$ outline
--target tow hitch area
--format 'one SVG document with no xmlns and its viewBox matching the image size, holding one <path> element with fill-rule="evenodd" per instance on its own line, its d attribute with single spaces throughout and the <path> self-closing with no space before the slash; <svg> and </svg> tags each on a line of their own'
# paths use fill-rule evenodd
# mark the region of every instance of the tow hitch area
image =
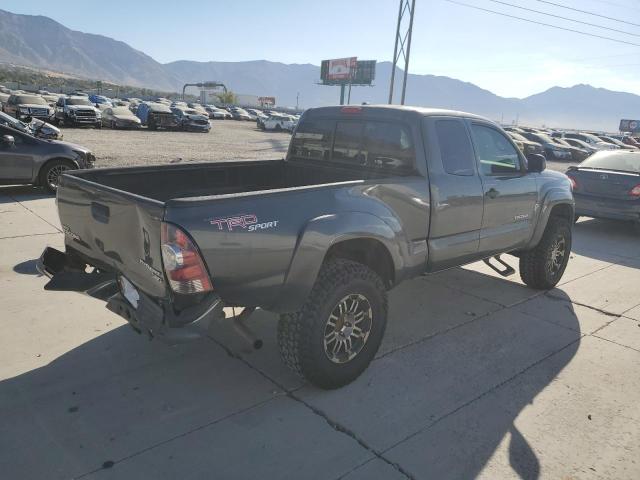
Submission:
<svg viewBox="0 0 640 480">
<path fill-rule="evenodd" d="M 483 260 L 486 265 L 499 274 L 504 277 L 507 277 L 514 274 L 515 270 L 509 265 L 501 259 L 500 255 L 497 255 L 491 258 Z M 496 261 L 505 268 L 501 269 L 497 266 L 491 263 L 492 259 Z"/>
<path fill-rule="evenodd" d="M 81 261 L 52 247 L 47 247 L 42 254 L 36 266 L 39 272 L 50 279 L 44 288 L 51 291 L 69 291 L 80 292 L 101 300 L 106 300 L 118 291 L 115 279 L 115 275 L 94 269 L 87 270 L 87 265 Z"/>
</svg>

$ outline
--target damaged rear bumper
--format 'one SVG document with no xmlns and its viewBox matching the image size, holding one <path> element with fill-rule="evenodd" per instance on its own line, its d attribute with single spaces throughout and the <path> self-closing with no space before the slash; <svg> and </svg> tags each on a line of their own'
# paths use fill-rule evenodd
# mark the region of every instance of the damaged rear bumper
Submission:
<svg viewBox="0 0 640 480">
<path fill-rule="evenodd" d="M 202 301 L 179 312 L 175 312 L 170 303 L 163 299 L 157 300 L 137 289 L 138 299 L 135 306 L 124 297 L 117 274 L 110 272 L 104 272 L 94 269 L 90 272 L 86 271 L 87 264 L 75 257 L 48 246 L 43 252 L 37 264 L 37 271 L 51 279 L 43 288 L 54 291 L 76 291 L 107 302 L 106 307 L 123 318 L 139 333 L 147 334 L 152 338 L 156 338 L 168 344 L 182 343 L 196 339 L 206 334 L 212 321 L 224 315 L 223 310 L 223 303 L 218 296 L 211 294 Z"/>
</svg>

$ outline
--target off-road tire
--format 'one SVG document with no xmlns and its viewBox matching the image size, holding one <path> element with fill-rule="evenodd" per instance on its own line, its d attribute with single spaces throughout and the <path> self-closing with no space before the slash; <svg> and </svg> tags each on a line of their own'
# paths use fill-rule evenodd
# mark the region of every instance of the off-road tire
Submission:
<svg viewBox="0 0 640 480">
<path fill-rule="evenodd" d="M 519 266 L 521 279 L 529 287 L 540 290 L 548 290 L 554 287 L 560 280 L 563 274 L 569 259 L 571 250 L 571 224 L 567 219 L 560 217 L 550 217 L 544 233 L 538 245 L 533 249 L 523 253 L 520 257 Z M 561 238 L 565 241 L 564 254 L 560 267 L 556 272 L 552 272 L 549 267 L 555 242 Z"/>
<path fill-rule="evenodd" d="M 317 387 L 325 389 L 335 389 L 352 382 L 365 370 L 373 359 L 383 338 L 387 319 L 387 294 L 382 279 L 371 269 L 360 263 L 344 259 L 329 259 L 322 267 L 315 284 L 300 312 L 281 315 L 277 330 L 278 342 L 282 360 L 295 372 Z M 350 294 L 359 294 L 365 296 L 371 307 L 371 327 L 367 341 L 357 355 L 345 363 L 333 363 L 325 353 L 324 334 L 327 320 L 341 299 Z"/>
</svg>

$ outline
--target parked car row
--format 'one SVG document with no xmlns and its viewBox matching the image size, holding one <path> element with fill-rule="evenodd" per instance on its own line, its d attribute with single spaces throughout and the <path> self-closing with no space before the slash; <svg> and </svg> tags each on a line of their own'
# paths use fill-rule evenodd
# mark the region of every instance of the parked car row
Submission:
<svg viewBox="0 0 640 480">
<path fill-rule="evenodd" d="M 504 128 L 524 154 L 543 154 L 548 160 L 581 162 L 597 151 L 619 150 L 640 151 L 640 141 L 632 136 L 611 136 L 595 132 L 581 132 L 550 130 L 519 126 L 505 126 Z"/>
<path fill-rule="evenodd" d="M 0 100 L 3 112 L 25 123 L 30 123 L 35 119 L 47 123 L 48 130 L 55 129 L 51 122 L 61 126 L 84 126 L 98 128 L 134 129 L 144 127 L 150 130 L 164 129 L 209 132 L 211 127 L 209 120 L 224 120 L 255 121 L 258 127 L 263 130 L 284 131 L 293 132 L 300 115 L 291 115 L 267 109 L 244 108 L 237 106 L 223 106 L 175 101 L 160 96 L 148 102 L 138 98 L 110 98 L 103 95 L 89 94 L 79 91 L 69 95 L 53 94 L 42 89 L 36 93 L 29 93 L 21 91 L 10 91 L 6 89 L 0 91 Z"/>
</svg>

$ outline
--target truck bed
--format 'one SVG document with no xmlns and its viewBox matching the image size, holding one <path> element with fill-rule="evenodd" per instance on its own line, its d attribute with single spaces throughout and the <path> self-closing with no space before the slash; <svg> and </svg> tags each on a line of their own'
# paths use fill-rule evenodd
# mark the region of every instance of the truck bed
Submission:
<svg viewBox="0 0 640 480">
<path fill-rule="evenodd" d="M 162 202 L 179 198 L 222 195 L 316 185 L 358 180 L 378 176 L 355 166 L 353 168 L 307 162 L 287 162 L 281 160 L 261 161 L 181 164 L 158 167 L 152 166 L 127 168 L 99 169 L 71 173 L 74 175 L 98 184 Z"/>
</svg>

